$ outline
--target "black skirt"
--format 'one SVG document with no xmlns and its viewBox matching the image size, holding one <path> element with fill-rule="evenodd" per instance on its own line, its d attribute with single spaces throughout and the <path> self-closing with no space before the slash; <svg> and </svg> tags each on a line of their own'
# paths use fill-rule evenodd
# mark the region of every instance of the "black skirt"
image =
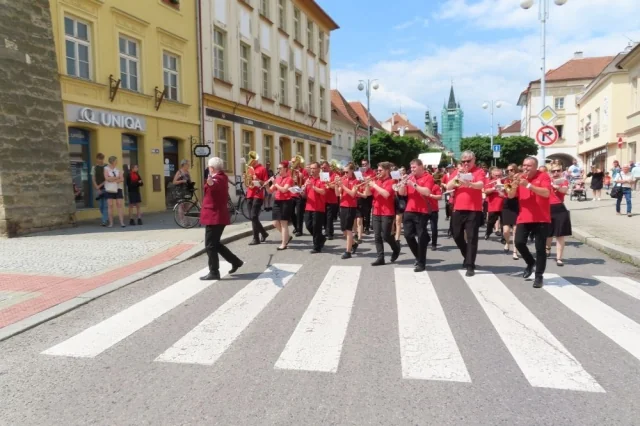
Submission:
<svg viewBox="0 0 640 426">
<path fill-rule="evenodd" d="M 340 207 L 340 225 L 343 232 L 347 230 L 353 230 L 354 223 L 356 219 L 359 210 L 355 207 Z"/>
<path fill-rule="evenodd" d="M 517 218 L 519 213 L 519 204 L 517 198 L 508 199 L 510 198 L 505 198 L 501 215 L 501 223 L 504 227 L 504 225 L 512 226 L 516 225 Z"/>
<path fill-rule="evenodd" d="M 551 231 L 550 236 L 557 237 L 568 236 L 572 236 L 572 228 L 571 224 L 570 213 L 564 204 L 552 204 L 550 209 L 551 215 Z"/>
<path fill-rule="evenodd" d="M 128 197 L 129 195 L 129 204 L 140 204 L 141 202 L 141 194 L 138 192 L 129 192 Z"/>
<path fill-rule="evenodd" d="M 396 214 L 403 214 L 405 210 L 407 202 L 407 196 L 400 196 L 396 195 L 395 198 L 395 210 Z"/>
<path fill-rule="evenodd" d="M 272 210 L 272 220 L 277 221 L 290 221 L 292 216 L 293 210 L 293 200 L 275 200 Z"/>
</svg>

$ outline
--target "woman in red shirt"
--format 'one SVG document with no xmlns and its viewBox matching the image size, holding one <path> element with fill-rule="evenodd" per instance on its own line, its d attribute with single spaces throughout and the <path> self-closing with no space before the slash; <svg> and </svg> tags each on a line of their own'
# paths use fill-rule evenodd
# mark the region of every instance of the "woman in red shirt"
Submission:
<svg viewBox="0 0 640 426">
<path fill-rule="evenodd" d="M 293 206 L 293 195 L 289 190 L 294 184 L 289 172 L 289 161 L 282 161 L 277 168 L 277 175 L 273 176 L 274 183 L 266 188 L 269 193 L 275 193 L 275 201 L 272 209 L 272 218 L 274 226 L 281 234 L 281 244 L 276 250 L 285 250 L 292 238 L 289 234 L 289 222 L 292 218 Z"/>
<path fill-rule="evenodd" d="M 554 236 L 556 239 L 556 264 L 559 266 L 564 266 L 562 260 L 565 243 L 565 236 L 572 236 L 572 229 L 569 211 L 564 204 L 564 198 L 569 189 L 567 180 L 562 177 L 562 166 L 554 163 L 551 167 L 552 190 L 549 198 L 550 202 L 551 222 L 550 236 L 546 240 L 546 256 L 550 256 L 552 240 Z"/>
<path fill-rule="evenodd" d="M 490 181 L 485 185 L 484 192 L 486 195 L 488 218 L 484 240 L 488 240 L 497 222 L 500 219 L 504 201 L 504 196 L 500 188 L 496 188 L 497 185 L 502 184 L 503 173 L 498 167 L 492 167 L 490 170 Z"/>
<path fill-rule="evenodd" d="M 346 238 L 346 250 L 341 259 L 349 259 L 358 247 L 358 243 L 354 241 L 353 229 L 357 213 L 357 196 L 358 188 L 355 188 L 358 182 L 354 175 L 355 165 L 351 162 L 344 167 L 344 176 L 335 179 L 337 183 L 335 189 L 336 195 L 340 200 L 340 226 Z"/>
<path fill-rule="evenodd" d="M 386 241 L 392 249 L 392 255 L 389 261 L 393 262 L 397 259 L 400 253 L 400 247 L 391 232 L 392 225 L 395 219 L 395 192 L 392 187 L 394 182 L 390 177 L 390 173 L 391 167 L 389 162 L 382 162 L 378 164 L 377 179 L 370 182 L 365 191 L 366 196 L 373 195 L 373 218 L 372 222 L 377 254 L 377 259 L 372 264 L 372 266 L 385 265 L 384 252 L 384 242 Z"/>
</svg>

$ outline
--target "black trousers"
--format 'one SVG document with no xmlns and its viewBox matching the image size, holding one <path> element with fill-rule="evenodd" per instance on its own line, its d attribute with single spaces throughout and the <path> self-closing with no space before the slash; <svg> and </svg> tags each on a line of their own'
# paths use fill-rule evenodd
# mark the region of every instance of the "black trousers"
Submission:
<svg viewBox="0 0 640 426">
<path fill-rule="evenodd" d="M 210 272 L 219 272 L 219 255 L 220 255 L 233 266 L 239 265 L 242 261 L 228 249 L 225 245 L 220 242 L 224 229 L 226 225 L 207 225 L 205 228 L 205 246 L 208 258 L 208 264 Z"/>
<path fill-rule="evenodd" d="M 371 229 L 371 215 L 373 203 L 373 197 L 362 198 L 362 203 L 363 227 L 366 231 Z"/>
<path fill-rule="evenodd" d="M 453 212 L 451 220 L 452 221 L 453 237 L 464 259 L 463 266 L 466 268 L 475 268 L 475 263 L 478 246 L 479 229 L 483 220 L 483 211 L 457 210 Z M 465 241 L 465 231 L 467 239 Z"/>
<path fill-rule="evenodd" d="M 395 216 L 381 216 L 373 215 L 373 228 L 376 250 L 378 258 L 382 258 L 384 255 L 384 242 L 387 242 L 394 253 L 398 252 L 400 249 L 395 238 L 392 234 L 392 226 L 395 220 Z"/>
<path fill-rule="evenodd" d="M 322 233 L 322 229 L 325 223 L 326 217 L 325 212 L 306 211 L 304 216 L 306 228 L 313 238 L 313 248 L 319 251 L 323 248 L 326 241 L 326 237 Z"/>
<path fill-rule="evenodd" d="M 429 222 L 429 214 L 405 211 L 403 215 L 403 223 L 405 238 L 410 249 L 418 263 L 424 266 L 426 262 L 427 248 L 430 241 L 430 238 L 428 230 Z"/>
<path fill-rule="evenodd" d="M 306 198 L 301 196 L 293 198 L 294 202 L 294 205 L 292 219 L 294 230 L 300 233 L 303 233 L 304 226 L 303 226 L 305 218 Z"/>
<path fill-rule="evenodd" d="M 501 212 L 488 212 L 488 217 L 486 231 L 486 236 L 490 236 L 493 233 L 495 225 L 500 218 L 501 216 Z"/>
<path fill-rule="evenodd" d="M 259 236 L 267 234 L 259 219 L 260 214 L 263 203 L 263 199 L 254 198 L 250 198 L 252 199 L 247 199 L 249 208 L 252 225 L 253 234 L 253 238 L 255 241 L 259 241 Z"/>
<path fill-rule="evenodd" d="M 535 266 L 535 277 L 542 278 L 546 268 L 547 259 L 546 254 L 546 240 L 550 232 L 550 223 L 521 223 L 517 224 L 515 236 L 515 246 L 528 266 Z M 531 234 L 535 235 L 535 243 L 536 255 L 535 260 L 527 245 L 527 241 Z"/>
<path fill-rule="evenodd" d="M 334 221 L 339 210 L 339 204 L 329 204 L 327 203 L 325 207 L 326 211 L 326 219 L 325 228 L 326 232 L 325 233 L 327 237 L 334 237 Z"/>
<path fill-rule="evenodd" d="M 439 212 L 437 211 L 433 211 L 429 216 L 429 221 L 431 229 L 431 243 L 434 248 L 437 244 L 438 232 L 438 228 Z"/>
</svg>

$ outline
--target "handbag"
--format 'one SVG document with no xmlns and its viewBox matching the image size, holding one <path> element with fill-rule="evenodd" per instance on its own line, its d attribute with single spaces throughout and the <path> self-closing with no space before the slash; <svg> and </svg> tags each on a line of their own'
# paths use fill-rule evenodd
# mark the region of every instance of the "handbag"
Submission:
<svg viewBox="0 0 640 426">
<path fill-rule="evenodd" d="M 105 191 L 109 193 L 117 193 L 118 189 L 118 183 L 116 182 L 111 182 L 105 181 L 104 186 Z M 112 170 L 111 173 L 113 177 L 117 177 L 118 176 L 115 170 Z"/>
<path fill-rule="evenodd" d="M 622 197 L 622 188 L 619 186 L 615 186 L 611 189 L 610 194 L 611 198 L 617 199 Z"/>
</svg>

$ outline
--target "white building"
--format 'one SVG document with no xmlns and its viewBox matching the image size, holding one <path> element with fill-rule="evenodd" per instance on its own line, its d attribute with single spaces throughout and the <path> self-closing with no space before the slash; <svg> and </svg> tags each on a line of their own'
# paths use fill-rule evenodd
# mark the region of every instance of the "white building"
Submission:
<svg viewBox="0 0 640 426">
<path fill-rule="evenodd" d="M 332 158 L 341 161 L 348 162 L 352 160 L 351 152 L 355 144 L 358 135 L 366 134 L 366 126 L 360 126 L 356 112 L 351 107 L 338 90 L 331 90 L 331 113 L 332 117 L 331 124 L 333 136 L 332 148 L 333 156 Z"/>
<path fill-rule="evenodd" d="M 330 32 L 339 27 L 314 0 L 202 0 L 200 20 L 202 59 L 203 113 L 203 126 L 204 142 L 212 145 L 212 154 L 224 159 L 230 175 L 241 175 L 245 169 L 240 159 L 246 158 L 249 151 L 257 151 L 261 164 L 270 161 L 273 170 L 279 161 L 301 154 L 307 162 L 331 158 L 330 69 Z"/>
<path fill-rule="evenodd" d="M 546 161 L 559 160 L 566 166 L 570 165 L 575 158 L 581 163 L 581 159 L 578 153 L 578 133 L 579 127 L 578 108 L 576 103 L 577 97 L 592 80 L 599 75 L 606 66 L 612 61 L 613 57 L 603 57 L 583 58 L 582 52 L 576 52 L 574 58 L 557 68 L 547 72 L 546 79 L 546 105 L 552 106 L 559 115 L 553 124 L 557 128 L 560 139 L 551 146 L 545 148 Z M 540 87 L 540 79 L 529 83 L 528 88 L 522 92 L 517 104 L 522 107 L 521 114 L 521 134 L 535 139 L 537 131 L 543 126 L 538 116 L 544 106 L 541 98 Z M 542 150 L 539 150 L 538 159 L 541 160 Z"/>
</svg>

